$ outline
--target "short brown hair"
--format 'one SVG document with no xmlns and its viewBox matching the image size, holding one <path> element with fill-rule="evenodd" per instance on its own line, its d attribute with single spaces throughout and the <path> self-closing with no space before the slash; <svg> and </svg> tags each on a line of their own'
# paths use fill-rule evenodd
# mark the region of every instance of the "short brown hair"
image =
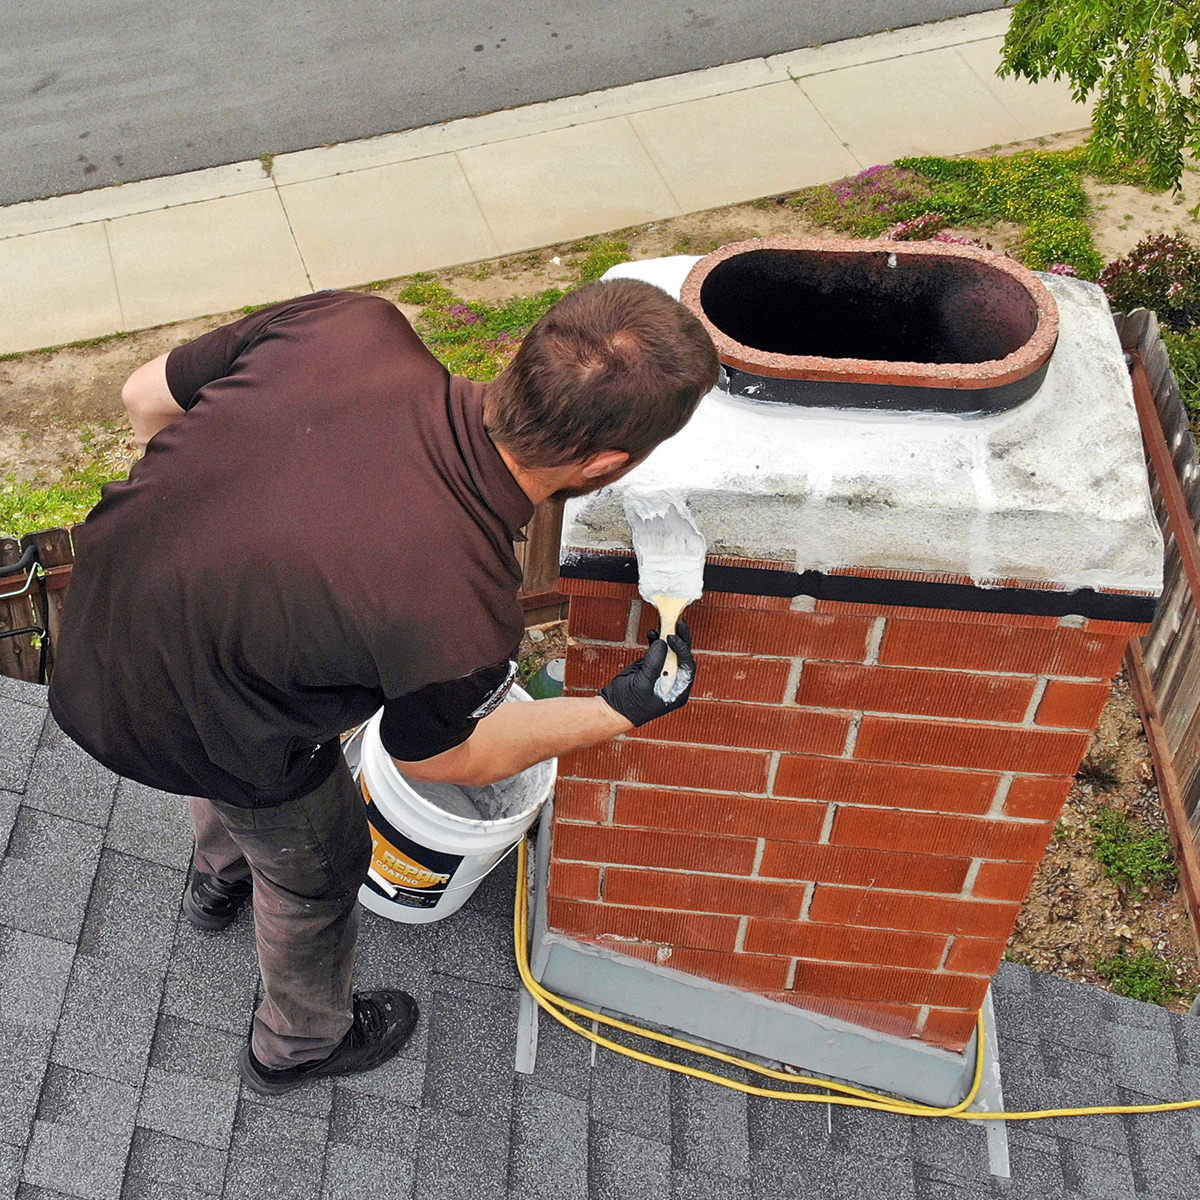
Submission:
<svg viewBox="0 0 1200 1200">
<path fill-rule="evenodd" d="M 486 388 L 485 424 L 493 439 L 525 467 L 553 467 L 578 462 L 604 450 L 625 450 L 635 462 L 686 425 L 701 397 L 716 384 L 719 368 L 716 351 L 705 329 L 690 311 L 657 286 L 630 278 L 591 282 L 560 300 L 530 330 L 508 368 Z"/>
</svg>

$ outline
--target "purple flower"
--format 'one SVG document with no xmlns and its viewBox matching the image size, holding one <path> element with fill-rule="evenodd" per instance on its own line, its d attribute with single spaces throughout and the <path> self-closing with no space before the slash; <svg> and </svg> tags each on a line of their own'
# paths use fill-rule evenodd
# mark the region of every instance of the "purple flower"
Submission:
<svg viewBox="0 0 1200 1200">
<path fill-rule="evenodd" d="M 1068 263 L 1054 263 L 1048 268 L 1049 272 L 1059 275 L 1078 278 L 1078 272 L 1074 266 Z"/>
<path fill-rule="evenodd" d="M 456 304 L 450 306 L 447 310 L 448 314 L 460 320 L 466 324 L 472 324 L 478 322 L 481 318 L 477 312 L 468 306 L 460 304 Z"/>
</svg>

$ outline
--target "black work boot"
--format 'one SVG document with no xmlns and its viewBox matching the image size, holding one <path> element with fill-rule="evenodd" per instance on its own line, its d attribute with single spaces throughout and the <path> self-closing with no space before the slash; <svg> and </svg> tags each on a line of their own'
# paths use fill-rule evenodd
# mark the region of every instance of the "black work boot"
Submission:
<svg viewBox="0 0 1200 1200">
<path fill-rule="evenodd" d="M 411 996 L 401 990 L 380 990 L 353 994 L 353 1024 L 341 1042 L 328 1057 L 291 1068 L 275 1069 L 264 1066 L 257 1060 L 248 1042 L 243 1049 L 239 1064 L 240 1075 L 250 1089 L 264 1095 L 278 1095 L 322 1077 L 366 1072 L 392 1059 L 404 1045 L 416 1025 L 419 1015 L 417 1003 Z"/>
<path fill-rule="evenodd" d="M 224 882 L 214 875 L 202 874 L 193 865 L 182 903 L 183 912 L 192 925 L 205 931 L 218 931 L 227 927 L 234 919 L 245 901 L 252 893 L 252 882 L 248 879 L 232 882 Z"/>
</svg>

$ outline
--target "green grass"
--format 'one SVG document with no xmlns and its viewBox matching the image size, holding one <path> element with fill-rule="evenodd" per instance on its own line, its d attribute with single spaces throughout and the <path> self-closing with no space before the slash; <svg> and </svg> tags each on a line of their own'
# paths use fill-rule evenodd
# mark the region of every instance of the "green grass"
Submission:
<svg viewBox="0 0 1200 1200">
<path fill-rule="evenodd" d="M 49 355 L 63 350 L 95 348 L 109 343 L 123 340 L 131 336 L 134 331 L 120 331 L 68 343 L 60 344 L 31 350 L 8 352 L 0 355 L 0 362 L 14 361 L 31 355 Z"/>
<path fill-rule="evenodd" d="M 1166 1005 L 1184 994 L 1174 982 L 1174 970 L 1172 964 L 1143 947 L 1131 955 L 1122 946 L 1115 957 L 1095 961 L 1094 968 L 1100 976 L 1110 981 L 1114 991 L 1121 995 L 1137 1000 L 1158 1005 Z"/>
<path fill-rule="evenodd" d="M 1091 823 L 1097 834 L 1094 853 L 1110 878 L 1121 887 L 1140 893 L 1151 885 L 1166 882 L 1176 874 L 1171 844 L 1167 834 L 1160 830 L 1147 830 L 1122 811 L 1112 808 L 1102 808 Z"/>
<path fill-rule="evenodd" d="M 14 537 L 80 522 L 99 500 L 103 484 L 126 476 L 101 463 L 91 463 L 55 483 L 20 483 L 10 476 L 0 485 L 0 534 Z"/>
<path fill-rule="evenodd" d="M 530 297 L 521 297 L 497 304 L 464 301 L 434 278 L 416 276 L 402 289 L 398 297 L 399 302 L 423 306 L 414 323 L 424 342 L 451 372 L 482 381 L 494 379 L 511 359 L 525 333 L 565 293 L 553 287 Z"/>
<path fill-rule="evenodd" d="M 598 279 L 611 267 L 630 260 L 628 242 L 617 240 L 600 240 L 590 247 L 587 254 L 577 266 L 580 284 Z"/>
</svg>

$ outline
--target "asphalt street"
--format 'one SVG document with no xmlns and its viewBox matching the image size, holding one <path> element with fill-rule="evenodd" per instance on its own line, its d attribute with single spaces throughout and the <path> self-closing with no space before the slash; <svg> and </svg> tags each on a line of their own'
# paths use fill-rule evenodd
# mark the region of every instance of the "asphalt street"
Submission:
<svg viewBox="0 0 1200 1200">
<path fill-rule="evenodd" d="M 493 0 L 157 0 L 9 0 L 0 9 L 0 204 L 38 198 L 355 139 L 904 26 L 1001 7 L 1001 0 L 749 0 L 642 0 L 587 0 L 574 4 L 545 0 L 519 5 Z"/>
</svg>

